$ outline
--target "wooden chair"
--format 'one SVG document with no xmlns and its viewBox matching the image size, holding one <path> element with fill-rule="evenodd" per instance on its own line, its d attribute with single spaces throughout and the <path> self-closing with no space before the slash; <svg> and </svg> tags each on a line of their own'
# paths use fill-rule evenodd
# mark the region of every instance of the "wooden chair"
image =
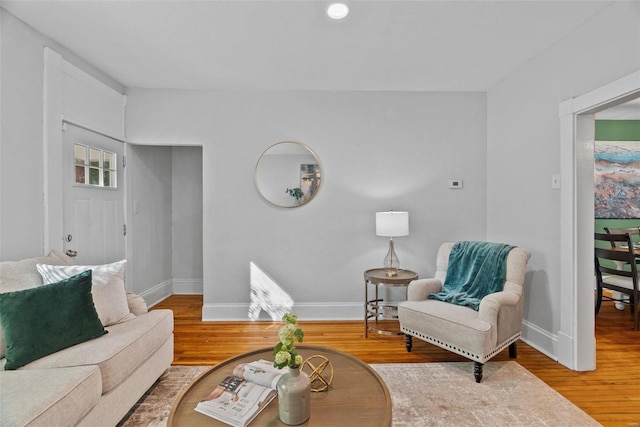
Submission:
<svg viewBox="0 0 640 427">
<path fill-rule="evenodd" d="M 638 244 L 638 240 L 637 236 L 640 236 L 640 227 L 620 228 L 604 227 L 605 233 L 616 234 L 628 234 L 631 236 L 631 240 L 634 241 L 635 236 L 635 244 Z M 627 297 L 627 296 L 614 291 L 613 294 L 613 298 L 616 300 L 615 305 L 616 309 L 620 310 L 624 310 L 625 304 L 626 301 L 622 301 L 623 298 Z M 620 269 L 624 268 L 625 262 L 616 261 L 615 263 Z M 612 245 L 616 245 L 613 242 Z"/>
<path fill-rule="evenodd" d="M 640 236 L 640 227 L 624 228 L 620 228 L 604 227 L 605 232 L 609 234 L 629 234 L 629 237 L 630 235 L 632 241 L 634 240 L 633 236 Z M 615 243 L 614 241 L 611 246 L 614 247 Z M 619 246 L 621 245 L 617 245 L 615 246 Z"/>
<path fill-rule="evenodd" d="M 621 234 L 595 233 L 595 258 L 594 256 L 597 289 L 596 310 L 596 316 L 599 311 L 603 299 L 630 304 L 633 317 L 633 330 L 639 330 L 640 321 L 638 305 L 640 296 L 637 260 L 632 241 L 629 233 Z M 629 302 L 620 299 L 603 296 L 603 287 L 629 296 Z M 607 260 L 613 263 L 616 267 L 607 266 Z M 606 247 L 601 247 L 597 242 L 604 242 Z M 619 265 L 628 265 L 628 268 L 620 268 Z"/>
</svg>

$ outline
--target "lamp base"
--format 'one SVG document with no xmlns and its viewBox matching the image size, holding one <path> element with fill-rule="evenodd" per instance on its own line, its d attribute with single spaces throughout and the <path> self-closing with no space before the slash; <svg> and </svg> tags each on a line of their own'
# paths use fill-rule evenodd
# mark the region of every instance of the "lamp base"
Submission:
<svg viewBox="0 0 640 427">
<path fill-rule="evenodd" d="M 387 277 L 397 277 L 397 272 L 399 268 L 399 260 L 395 252 L 394 247 L 394 243 L 393 239 L 390 239 L 389 244 L 389 249 L 387 254 L 384 259 L 384 266 L 385 272 Z"/>
</svg>

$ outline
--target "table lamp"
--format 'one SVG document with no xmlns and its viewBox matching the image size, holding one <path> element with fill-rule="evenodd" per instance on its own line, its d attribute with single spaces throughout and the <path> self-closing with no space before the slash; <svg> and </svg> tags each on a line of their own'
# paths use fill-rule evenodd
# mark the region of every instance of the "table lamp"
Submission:
<svg viewBox="0 0 640 427">
<path fill-rule="evenodd" d="M 387 212 L 376 212 L 376 235 L 381 236 L 390 237 L 388 252 L 384 259 L 384 267 L 387 277 L 395 277 L 399 268 L 399 260 L 395 252 L 393 237 L 404 236 L 409 235 L 409 216 L 408 212 L 400 212 L 391 211 Z"/>
</svg>

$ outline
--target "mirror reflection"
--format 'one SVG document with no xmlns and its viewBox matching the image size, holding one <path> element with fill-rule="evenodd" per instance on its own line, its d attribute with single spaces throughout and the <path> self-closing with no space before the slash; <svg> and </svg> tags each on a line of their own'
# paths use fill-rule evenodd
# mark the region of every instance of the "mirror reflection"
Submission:
<svg viewBox="0 0 640 427">
<path fill-rule="evenodd" d="M 320 187 L 321 179 L 321 170 L 318 158 L 310 148 L 300 142 L 284 141 L 272 145 L 265 150 L 259 158 L 255 168 L 254 175 L 255 185 L 262 197 L 269 202 L 280 207 L 296 207 L 308 203 L 315 195 Z"/>
</svg>

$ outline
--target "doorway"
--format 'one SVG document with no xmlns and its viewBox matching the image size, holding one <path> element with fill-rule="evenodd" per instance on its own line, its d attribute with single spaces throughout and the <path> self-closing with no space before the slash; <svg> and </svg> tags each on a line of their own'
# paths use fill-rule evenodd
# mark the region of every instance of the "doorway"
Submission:
<svg viewBox="0 0 640 427">
<path fill-rule="evenodd" d="M 150 306 L 173 294 L 203 294 L 203 181 L 202 146 L 143 145 L 130 143 L 127 147 L 127 210 L 129 230 L 127 240 L 129 266 L 127 272 L 129 291 L 142 295 Z"/>
<path fill-rule="evenodd" d="M 596 157 L 595 216 L 595 232 L 606 233 L 605 228 L 637 228 L 640 224 L 640 207 L 637 202 L 637 187 L 635 182 L 638 171 L 635 160 L 640 142 L 640 97 L 595 114 L 596 125 L 595 152 Z M 628 295 L 622 294 L 611 290 L 611 297 L 615 299 L 629 301 Z M 614 305 L 617 310 L 622 311 L 627 310 L 629 305 L 617 300 Z M 628 157 L 624 154 L 628 153 L 632 155 Z"/>
<path fill-rule="evenodd" d="M 640 96 L 640 71 L 639 71 L 581 96 L 560 103 L 562 185 L 561 194 L 561 300 L 573 302 L 561 314 L 561 327 L 558 333 L 558 361 L 569 368 L 580 371 L 595 370 L 594 306 L 593 291 L 593 241 L 594 219 L 593 211 L 594 191 L 593 183 L 595 118 L 596 113 L 627 102 Z"/>
</svg>

